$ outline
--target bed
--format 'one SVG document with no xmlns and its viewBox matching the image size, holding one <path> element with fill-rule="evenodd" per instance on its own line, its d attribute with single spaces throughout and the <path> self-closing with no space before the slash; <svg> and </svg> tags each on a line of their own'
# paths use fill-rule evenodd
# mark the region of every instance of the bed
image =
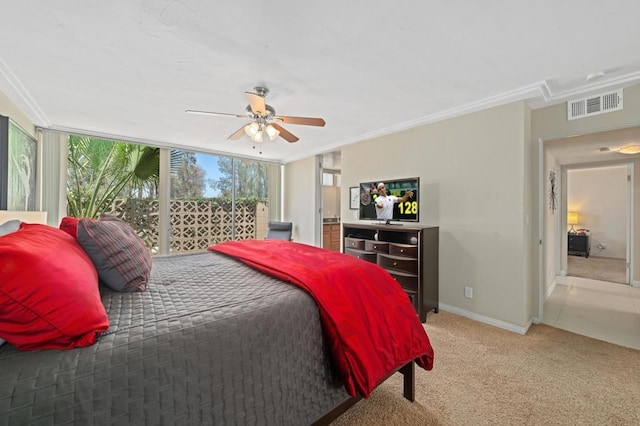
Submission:
<svg viewBox="0 0 640 426">
<path fill-rule="evenodd" d="M 67 350 L 40 350 L 22 351 L 10 344 L 0 345 L 0 425 L 27 424 L 288 424 L 328 424 L 363 395 L 350 395 L 345 388 L 344 378 L 338 373 L 317 303 L 308 292 L 247 265 L 240 260 L 218 252 L 207 251 L 202 253 L 154 258 L 145 292 L 118 292 L 100 285 L 100 299 L 108 316 L 109 328 L 97 334 L 94 344 Z M 404 395 L 413 401 L 414 362 L 410 361 L 398 367 L 405 376 Z M 397 367 L 386 373 L 392 375 Z"/>
</svg>

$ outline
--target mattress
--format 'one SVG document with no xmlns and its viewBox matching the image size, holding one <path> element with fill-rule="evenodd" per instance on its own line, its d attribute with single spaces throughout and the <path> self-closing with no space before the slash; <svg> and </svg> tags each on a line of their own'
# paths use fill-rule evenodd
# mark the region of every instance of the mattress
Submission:
<svg viewBox="0 0 640 426">
<path fill-rule="evenodd" d="M 109 316 L 110 327 L 93 346 L 69 350 L 49 350 L 21 352 L 9 345 L 0 346 L 0 425 L 47 424 L 61 425 L 160 424 L 200 425 L 205 424 L 310 424 L 349 397 L 332 367 L 322 335 L 318 310 L 312 298 L 300 289 L 254 270 L 235 260 L 214 252 L 154 258 L 150 282 L 145 293 L 117 293 L 102 288 L 101 295 Z"/>
</svg>

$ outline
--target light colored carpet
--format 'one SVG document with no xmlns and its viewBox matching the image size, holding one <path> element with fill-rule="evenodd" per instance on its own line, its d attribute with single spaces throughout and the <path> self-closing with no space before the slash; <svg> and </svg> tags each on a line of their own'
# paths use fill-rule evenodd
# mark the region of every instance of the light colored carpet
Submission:
<svg viewBox="0 0 640 426">
<path fill-rule="evenodd" d="M 626 260 L 617 258 L 597 257 L 592 256 L 588 258 L 575 256 L 567 256 L 568 261 L 567 276 L 579 277 L 597 280 L 625 284 L 629 284 L 626 280 Z"/>
<path fill-rule="evenodd" d="M 640 425 L 640 351 L 614 345 L 544 325 L 533 325 L 525 336 L 487 325 L 440 310 L 438 314 L 430 314 L 425 325 L 435 351 L 435 368 L 428 372 L 416 367 L 416 401 L 411 403 L 402 397 L 402 377 L 397 373 L 375 390 L 369 399 L 361 401 L 331 424 L 335 426 L 371 425 Z"/>
</svg>

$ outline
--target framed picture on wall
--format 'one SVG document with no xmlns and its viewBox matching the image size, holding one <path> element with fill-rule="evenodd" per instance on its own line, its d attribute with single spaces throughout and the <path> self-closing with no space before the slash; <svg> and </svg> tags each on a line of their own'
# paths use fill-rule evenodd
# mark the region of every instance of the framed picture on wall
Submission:
<svg viewBox="0 0 640 426">
<path fill-rule="evenodd" d="M 8 117 L 0 116 L 0 210 L 8 210 L 31 211 L 36 209 L 36 140 Z"/>
<path fill-rule="evenodd" d="M 359 187 L 350 187 L 349 189 L 350 209 L 353 210 L 358 210 L 359 208 Z"/>
</svg>

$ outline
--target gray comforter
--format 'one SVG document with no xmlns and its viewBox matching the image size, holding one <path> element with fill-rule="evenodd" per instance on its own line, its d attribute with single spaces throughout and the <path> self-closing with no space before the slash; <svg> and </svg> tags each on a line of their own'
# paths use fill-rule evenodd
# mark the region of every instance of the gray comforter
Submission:
<svg viewBox="0 0 640 426">
<path fill-rule="evenodd" d="M 340 381 L 331 368 L 322 336 L 318 309 L 311 297 L 298 288 L 253 270 L 241 263 L 216 253 L 207 252 L 191 255 L 155 258 L 147 291 L 142 293 L 119 293 L 103 290 L 102 299 L 110 318 L 110 329 L 91 347 L 62 351 L 52 350 L 21 352 L 7 344 L 0 348 L 0 425 L 53 424 L 109 425 L 114 424 L 186 425 L 233 424 L 305 425 L 316 420 L 348 397 Z"/>
</svg>

